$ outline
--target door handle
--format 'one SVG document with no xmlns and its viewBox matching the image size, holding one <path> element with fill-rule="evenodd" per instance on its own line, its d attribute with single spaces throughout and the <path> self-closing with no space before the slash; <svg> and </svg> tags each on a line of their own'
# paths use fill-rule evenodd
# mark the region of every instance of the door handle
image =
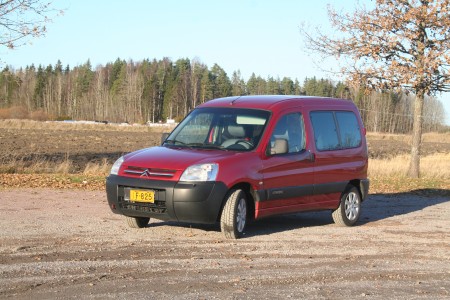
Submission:
<svg viewBox="0 0 450 300">
<path fill-rule="evenodd" d="M 312 162 L 316 161 L 315 160 L 315 154 L 309 150 L 308 151 L 309 157 L 309 161 Z"/>
</svg>

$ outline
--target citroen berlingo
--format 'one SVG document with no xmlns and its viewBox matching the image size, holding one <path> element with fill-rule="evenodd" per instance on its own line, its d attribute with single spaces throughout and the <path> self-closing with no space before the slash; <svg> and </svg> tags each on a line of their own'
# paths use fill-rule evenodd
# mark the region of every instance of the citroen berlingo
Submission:
<svg viewBox="0 0 450 300">
<path fill-rule="evenodd" d="M 316 210 L 330 210 L 335 223 L 346 226 L 355 225 L 361 213 L 361 204 L 368 194 L 369 181 L 367 177 L 368 159 L 365 131 L 357 107 L 350 100 L 300 96 L 279 96 L 240 96 L 215 99 L 202 104 L 189 113 L 171 133 L 165 136 L 160 146 L 143 149 L 122 156 L 114 164 L 106 182 L 107 197 L 111 211 L 125 216 L 129 226 L 136 228 L 148 227 L 150 218 L 192 223 L 220 223 L 220 228 L 226 238 L 236 239 L 243 236 L 248 221 L 274 215 Z"/>
</svg>

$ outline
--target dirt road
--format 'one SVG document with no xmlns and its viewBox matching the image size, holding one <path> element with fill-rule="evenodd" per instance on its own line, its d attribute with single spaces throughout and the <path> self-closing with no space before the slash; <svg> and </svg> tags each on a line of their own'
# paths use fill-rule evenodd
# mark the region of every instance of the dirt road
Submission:
<svg viewBox="0 0 450 300">
<path fill-rule="evenodd" d="M 124 218 L 109 211 L 104 191 L 36 189 L 2 189 L 0 193 L 0 298 L 29 299 L 75 298 L 80 299 L 267 299 L 305 298 L 316 299 L 421 299 L 450 299 L 450 197 L 435 196 L 425 197 L 414 194 L 371 195 L 363 205 L 362 217 L 357 227 L 345 228 L 334 226 L 329 212 L 307 213 L 267 219 L 250 224 L 245 238 L 235 241 L 224 240 L 217 226 L 204 226 L 152 221 L 149 227 L 141 230 L 127 228 Z"/>
</svg>

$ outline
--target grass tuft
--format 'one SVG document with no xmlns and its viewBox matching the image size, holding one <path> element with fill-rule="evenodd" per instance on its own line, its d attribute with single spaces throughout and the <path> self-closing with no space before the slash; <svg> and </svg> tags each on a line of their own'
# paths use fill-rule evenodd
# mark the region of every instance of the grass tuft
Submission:
<svg viewBox="0 0 450 300">
<path fill-rule="evenodd" d="M 102 163 L 99 164 L 99 163 L 88 162 L 83 172 L 84 175 L 107 175 L 109 172 L 112 166 L 110 163 L 108 163 L 107 159 L 103 159 Z"/>
</svg>

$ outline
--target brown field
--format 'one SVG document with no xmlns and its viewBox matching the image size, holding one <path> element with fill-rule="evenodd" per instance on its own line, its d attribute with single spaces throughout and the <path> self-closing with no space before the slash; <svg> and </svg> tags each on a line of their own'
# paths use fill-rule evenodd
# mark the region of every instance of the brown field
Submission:
<svg viewBox="0 0 450 300">
<path fill-rule="evenodd" d="M 369 157 L 373 159 L 379 159 L 392 158 L 401 155 L 409 154 L 410 150 L 411 136 L 407 135 L 372 133 L 368 133 L 367 138 L 369 146 Z M 426 156 L 438 154 L 446 154 L 450 153 L 450 132 L 445 133 L 425 133 L 422 138 L 422 156 Z"/>
<path fill-rule="evenodd" d="M 168 126 L 152 127 L 140 125 L 128 126 L 97 124 L 81 124 L 54 122 L 40 122 L 24 120 L 0 120 L 0 173 L 23 173 L 94 174 L 103 175 L 107 174 L 112 163 L 123 154 L 135 150 L 160 144 L 161 132 L 168 132 L 173 128 Z M 405 174 L 408 161 L 410 137 L 405 135 L 382 134 L 370 133 L 367 135 L 371 162 L 371 176 Z M 422 173 L 431 177 L 441 176 L 450 178 L 450 133 L 426 133 L 423 138 L 423 149 Z"/>
<path fill-rule="evenodd" d="M 38 122 L 23 120 L 0 120 L 0 173 L 92 173 L 99 168 L 102 175 L 105 168 L 107 171 L 112 163 L 123 154 L 141 148 L 153 146 L 161 142 L 161 133 L 170 131 L 172 127 L 163 126 L 159 127 L 151 127 L 139 125 L 133 126 L 126 126 L 103 124 L 79 124 L 52 122 Z"/>
</svg>

